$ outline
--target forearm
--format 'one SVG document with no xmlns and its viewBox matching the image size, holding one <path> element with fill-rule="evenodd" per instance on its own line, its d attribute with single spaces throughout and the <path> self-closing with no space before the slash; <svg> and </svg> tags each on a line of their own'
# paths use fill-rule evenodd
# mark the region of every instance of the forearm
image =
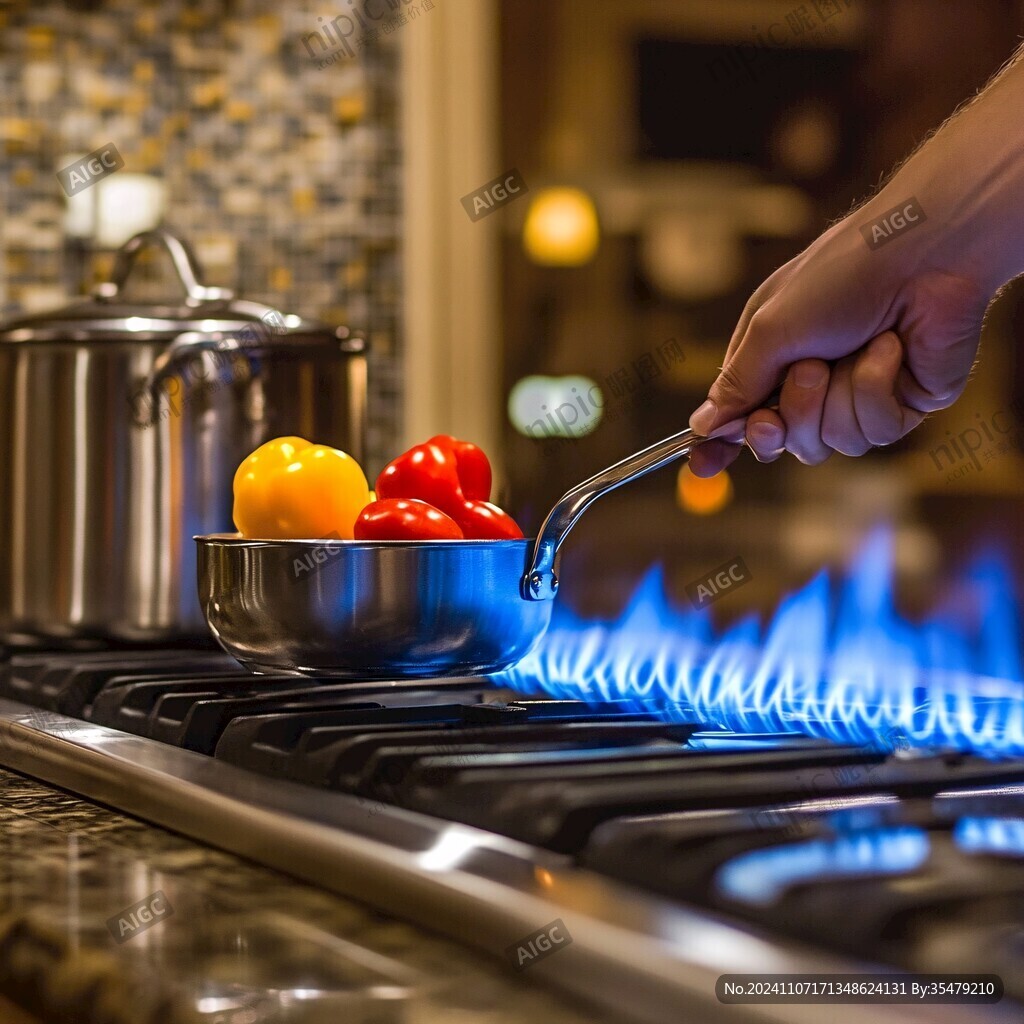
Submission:
<svg viewBox="0 0 1024 1024">
<path fill-rule="evenodd" d="M 870 211 L 876 215 L 916 197 L 928 220 L 913 246 L 915 269 L 929 266 L 972 278 L 990 295 L 1024 269 L 1024 49 L 1020 48 L 1013 58 L 979 95 L 962 107 L 912 155 L 858 216 Z"/>
</svg>

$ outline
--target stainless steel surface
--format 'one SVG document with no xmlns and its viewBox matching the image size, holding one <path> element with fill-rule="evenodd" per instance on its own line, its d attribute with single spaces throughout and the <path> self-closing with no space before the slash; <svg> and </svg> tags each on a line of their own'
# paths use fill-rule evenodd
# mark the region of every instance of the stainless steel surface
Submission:
<svg viewBox="0 0 1024 1024">
<path fill-rule="evenodd" d="M 282 333 L 265 330 L 239 359 L 227 360 L 208 350 L 237 346 L 237 333 L 258 324 L 269 308 L 199 284 L 199 269 L 183 244 L 162 232 L 133 241 L 103 299 L 82 303 L 49 317 L 33 317 L 0 327 L 0 522 L 0 634 L 148 639 L 208 634 L 195 591 L 195 534 L 231 530 L 231 481 L 237 464 L 260 443 L 276 435 L 295 434 L 343 448 L 359 460 L 363 454 L 366 370 L 361 340 L 290 315 L 281 318 Z M 186 296 L 179 307 L 125 304 L 122 282 L 140 248 L 157 241 L 176 254 Z M 194 348 L 178 346 L 170 360 L 167 347 L 185 333 Z M 159 400 L 146 400 L 155 381 Z"/>
<path fill-rule="evenodd" d="M 558 548 L 582 513 L 596 498 L 690 453 L 695 446 L 707 440 L 688 429 L 627 458 L 578 485 L 561 498 L 548 515 L 536 541 L 361 542 L 320 540 L 267 541 L 242 539 L 236 535 L 197 536 L 199 600 L 213 635 L 232 656 L 256 672 L 326 675 L 342 678 L 409 678 L 497 672 L 515 664 L 537 644 L 551 620 L 550 601 L 559 586 L 554 564 Z M 713 438 L 741 440 L 745 417 L 720 427 Z"/>
<path fill-rule="evenodd" d="M 118 252 L 110 281 L 100 283 L 94 290 L 94 297 L 105 300 L 115 299 L 124 288 L 139 253 L 152 244 L 163 246 L 170 257 L 176 272 L 185 290 L 187 304 L 197 306 L 204 302 L 219 299 L 231 299 L 235 295 L 231 289 L 203 285 L 200 281 L 201 271 L 195 258 L 187 244 L 162 228 L 137 234 L 127 241 Z"/>
<path fill-rule="evenodd" d="M 364 542 L 303 540 L 289 541 L 242 540 L 236 536 L 197 537 L 200 603 L 214 636 L 230 654 L 254 671 L 302 673 L 373 679 L 462 675 L 499 671 L 524 657 L 544 633 L 551 616 L 551 605 L 521 600 L 517 587 L 528 550 L 528 541 Z"/>
<path fill-rule="evenodd" d="M 247 326 L 260 325 L 273 313 L 275 327 L 290 339 L 322 340 L 331 333 L 327 325 L 292 314 L 283 314 L 262 303 L 236 297 L 231 289 L 202 285 L 200 265 L 186 243 L 161 229 L 134 235 L 119 252 L 111 280 L 97 285 L 90 300 L 81 300 L 59 310 L 31 315 L 0 325 L 0 342 L 134 341 L 172 341 L 185 331 L 232 333 L 243 330 Z M 162 302 L 133 302 L 125 286 L 140 253 L 150 247 L 160 247 L 168 252 L 182 294 Z"/>
<path fill-rule="evenodd" d="M 529 601 L 549 601 L 556 595 L 559 583 L 555 567 L 558 550 L 580 517 L 595 500 L 619 487 L 691 454 L 694 449 L 708 440 L 723 440 L 741 444 L 746 423 L 746 416 L 724 424 L 706 438 L 688 428 L 628 457 L 582 482 L 565 494 L 555 505 L 544 520 L 533 547 L 532 554 L 521 581 L 522 598 Z M 774 405 L 779 398 L 776 393 L 767 400 L 767 405 Z"/>
<path fill-rule="evenodd" d="M 648 1024 L 677 1024 L 682 1020 L 776 1024 L 820 1024 L 824 1008 L 811 1005 L 721 1005 L 715 998 L 715 980 L 725 973 L 884 973 L 884 968 L 827 954 L 772 937 L 693 909 L 650 897 L 573 866 L 569 859 L 469 827 L 381 805 L 370 814 L 358 798 L 267 779 L 201 755 L 0 699 L 0 763 L 84 796 L 360 900 L 500 957 L 508 945 L 559 917 L 573 938 L 571 946 L 531 967 L 529 976 Z M 1020 1005 L 842 1005 L 842 1024 L 1020 1024 Z"/>
</svg>

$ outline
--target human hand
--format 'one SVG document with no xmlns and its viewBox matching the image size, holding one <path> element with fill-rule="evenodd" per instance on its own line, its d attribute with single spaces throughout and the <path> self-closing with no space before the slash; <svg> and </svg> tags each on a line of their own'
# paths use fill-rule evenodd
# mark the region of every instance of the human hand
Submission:
<svg viewBox="0 0 1024 1024">
<path fill-rule="evenodd" d="M 690 426 L 702 435 L 748 412 L 746 442 L 760 462 L 771 462 L 788 450 L 806 465 L 821 463 L 834 452 L 859 456 L 874 447 L 893 443 L 918 425 L 927 413 L 950 406 L 966 385 L 976 354 L 984 313 L 992 292 L 982 282 L 958 269 L 953 238 L 944 239 L 938 218 L 926 222 L 875 250 L 868 246 L 859 228 L 893 204 L 883 194 L 827 231 L 806 250 L 767 279 L 748 301 L 728 348 L 721 373 L 710 389 L 708 401 L 691 417 Z M 690 467 L 696 475 L 708 477 L 733 461 L 741 446 L 710 440 L 694 452 Z M 759 405 L 782 384 L 777 412 Z"/>
</svg>

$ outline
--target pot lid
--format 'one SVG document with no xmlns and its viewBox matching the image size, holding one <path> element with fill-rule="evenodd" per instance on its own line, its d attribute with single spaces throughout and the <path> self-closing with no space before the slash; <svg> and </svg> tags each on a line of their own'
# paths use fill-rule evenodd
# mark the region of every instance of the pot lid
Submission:
<svg viewBox="0 0 1024 1024">
<path fill-rule="evenodd" d="M 355 351 L 363 349 L 363 339 L 351 336 L 347 327 L 332 328 L 323 323 L 280 311 L 259 302 L 237 298 L 231 289 L 202 285 L 199 263 L 188 245 L 165 229 L 156 229 L 133 236 L 118 252 L 111 280 L 95 287 L 92 297 L 55 310 L 0 323 L 0 343 L 52 341 L 64 342 L 87 341 L 171 341 L 186 331 L 207 334 L 247 334 L 257 343 L 273 336 L 275 342 L 341 340 L 345 349 Z M 180 302 L 154 303 L 132 303 L 125 300 L 122 292 L 141 249 L 160 244 L 168 253 L 185 293 Z"/>
</svg>

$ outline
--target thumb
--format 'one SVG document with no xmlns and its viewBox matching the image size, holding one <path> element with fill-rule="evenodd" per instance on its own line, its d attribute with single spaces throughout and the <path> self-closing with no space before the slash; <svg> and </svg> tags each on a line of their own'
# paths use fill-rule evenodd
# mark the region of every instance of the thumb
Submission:
<svg viewBox="0 0 1024 1024">
<path fill-rule="evenodd" d="M 928 344 L 908 345 L 905 366 L 901 369 L 897 383 L 897 395 L 903 405 L 922 413 L 929 413 L 948 407 L 960 396 L 969 380 L 978 346 L 980 326 L 966 332 L 951 332 L 952 336 L 942 337 L 943 331 L 933 331 Z"/>
<path fill-rule="evenodd" d="M 930 275 L 917 282 L 912 301 L 903 316 L 902 333 L 906 346 L 903 369 L 898 380 L 898 396 L 904 405 L 924 413 L 946 408 L 960 395 L 968 381 L 977 353 L 985 312 L 991 297 L 972 283 L 945 275 Z"/>
<path fill-rule="evenodd" d="M 689 425 L 698 434 L 706 436 L 719 427 L 755 409 L 777 389 L 793 356 L 787 354 L 788 345 L 785 336 L 771 323 L 766 321 L 762 310 L 751 319 L 741 342 L 727 359 L 719 375 L 709 390 L 708 399 L 690 416 Z"/>
</svg>

